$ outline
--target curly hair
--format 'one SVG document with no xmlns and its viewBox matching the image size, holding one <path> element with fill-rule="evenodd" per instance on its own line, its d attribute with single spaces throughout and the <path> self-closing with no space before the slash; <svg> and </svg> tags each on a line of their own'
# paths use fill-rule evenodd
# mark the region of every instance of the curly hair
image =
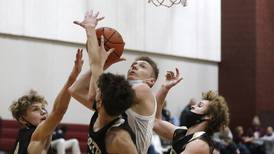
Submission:
<svg viewBox="0 0 274 154">
<path fill-rule="evenodd" d="M 209 102 L 208 109 L 207 107 L 206 113 L 210 115 L 211 117 L 211 118 L 208 122 L 208 127 L 207 125 L 206 132 L 210 135 L 211 135 L 215 132 L 219 131 L 220 129 L 224 129 L 229 123 L 229 108 L 228 108 L 226 100 L 223 97 L 212 91 L 208 91 L 208 92 L 202 94 L 202 96 L 204 100 L 208 100 Z"/>
<path fill-rule="evenodd" d="M 14 102 L 10 105 L 9 110 L 11 111 L 13 118 L 14 118 L 18 121 L 21 116 L 25 115 L 28 108 L 30 106 L 33 104 L 37 103 L 38 102 L 43 104 L 41 105 L 46 105 L 48 104 L 44 97 L 40 95 L 35 91 L 34 90 L 30 90 L 28 94 L 22 96 L 16 101 L 12 101 Z"/>
<path fill-rule="evenodd" d="M 145 56 L 143 56 L 136 58 L 135 61 L 141 60 L 139 61 L 145 61 L 150 64 L 153 70 L 153 77 L 157 80 L 159 74 L 159 70 L 157 65 L 156 62 L 149 57 Z"/>
<path fill-rule="evenodd" d="M 99 78 L 98 82 L 98 86 L 101 92 L 102 100 L 107 114 L 111 116 L 117 116 L 121 114 L 132 105 L 135 95 L 135 94 L 131 86 L 128 81 L 124 77 L 119 75 L 115 75 L 111 73 L 103 73 Z"/>
</svg>

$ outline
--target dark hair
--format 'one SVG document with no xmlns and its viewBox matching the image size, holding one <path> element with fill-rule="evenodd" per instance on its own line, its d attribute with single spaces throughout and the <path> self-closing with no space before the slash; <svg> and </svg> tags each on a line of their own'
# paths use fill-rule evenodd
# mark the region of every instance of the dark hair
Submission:
<svg viewBox="0 0 274 154">
<path fill-rule="evenodd" d="M 155 61 L 153 61 L 150 57 L 144 56 L 143 56 L 136 58 L 135 61 L 142 60 L 140 61 L 145 61 L 149 63 L 153 69 L 153 77 L 157 80 L 159 74 L 159 70 L 157 64 L 156 65 Z"/>
<path fill-rule="evenodd" d="M 211 118 L 208 123 L 208 125 L 206 129 L 206 132 L 210 135 L 211 135 L 215 132 L 220 131 L 218 130 L 223 129 L 228 126 L 229 122 L 229 109 L 226 102 L 225 98 L 212 91 L 208 91 L 208 92 L 202 94 L 204 100 L 208 100 L 209 102 L 209 104 L 206 112 L 211 116 Z"/>
<path fill-rule="evenodd" d="M 20 97 L 17 101 L 15 101 L 11 104 L 9 108 L 11 112 L 13 117 L 18 121 L 21 116 L 25 115 L 28 108 L 30 106 L 35 103 L 42 103 L 43 105 L 47 105 L 47 102 L 43 96 L 39 95 L 36 91 L 32 90 L 30 90 L 28 94 L 25 95 Z"/>
<path fill-rule="evenodd" d="M 113 116 L 117 116 L 124 112 L 127 109 L 132 105 L 135 95 L 135 94 L 128 81 L 123 76 L 111 74 L 112 73 L 103 73 L 99 78 L 98 82 L 98 86 L 101 92 L 102 99 L 104 107 L 108 115 Z"/>
</svg>

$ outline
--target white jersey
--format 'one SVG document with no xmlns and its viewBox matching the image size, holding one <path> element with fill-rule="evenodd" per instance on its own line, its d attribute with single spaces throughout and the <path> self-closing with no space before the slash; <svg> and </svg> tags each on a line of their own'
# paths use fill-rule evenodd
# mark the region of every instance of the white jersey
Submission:
<svg viewBox="0 0 274 154">
<path fill-rule="evenodd" d="M 138 153 L 139 154 L 147 154 L 148 148 L 150 146 L 153 133 L 153 129 L 156 111 L 157 107 L 157 103 L 155 97 L 154 106 L 154 112 L 149 116 L 144 116 L 139 114 L 135 112 L 130 108 L 126 111 L 128 122 L 128 123 L 132 130 L 135 134 L 136 138 L 136 145 Z"/>
</svg>

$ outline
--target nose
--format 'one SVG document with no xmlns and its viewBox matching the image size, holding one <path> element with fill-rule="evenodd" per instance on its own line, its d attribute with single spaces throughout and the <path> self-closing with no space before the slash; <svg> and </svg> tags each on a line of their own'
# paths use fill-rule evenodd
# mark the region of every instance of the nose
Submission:
<svg viewBox="0 0 274 154">
<path fill-rule="evenodd" d="M 132 65 L 132 70 L 136 70 L 137 69 L 137 65 L 135 64 Z"/>
<path fill-rule="evenodd" d="M 194 110 L 195 109 L 195 105 L 191 105 L 190 108 L 190 110 Z"/>
<path fill-rule="evenodd" d="M 41 109 L 41 115 L 43 115 L 47 114 L 47 110 L 45 109 Z"/>
</svg>

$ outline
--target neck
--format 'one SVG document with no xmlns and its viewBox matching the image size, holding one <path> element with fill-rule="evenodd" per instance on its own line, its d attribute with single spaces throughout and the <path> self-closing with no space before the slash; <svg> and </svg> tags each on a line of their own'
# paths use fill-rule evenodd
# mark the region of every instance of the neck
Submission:
<svg viewBox="0 0 274 154">
<path fill-rule="evenodd" d="M 142 80 L 128 80 L 128 82 L 132 85 L 142 83 L 144 83 L 144 81 Z"/>
<path fill-rule="evenodd" d="M 200 131 L 205 131 L 207 123 L 208 122 L 204 121 L 196 125 L 190 127 L 187 131 L 186 135 L 192 134 Z"/>
<path fill-rule="evenodd" d="M 98 117 L 95 123 L 94 129 L 96 129 L 95 131 L 100 129 L 112 121 L 116 118 L 117 118 L 117 116 L 113 117 L 114 116 L 108 116 L 110 115 L 106 114 L 105 110 L 100 110 L 98 113 Z"/>
</svg>

